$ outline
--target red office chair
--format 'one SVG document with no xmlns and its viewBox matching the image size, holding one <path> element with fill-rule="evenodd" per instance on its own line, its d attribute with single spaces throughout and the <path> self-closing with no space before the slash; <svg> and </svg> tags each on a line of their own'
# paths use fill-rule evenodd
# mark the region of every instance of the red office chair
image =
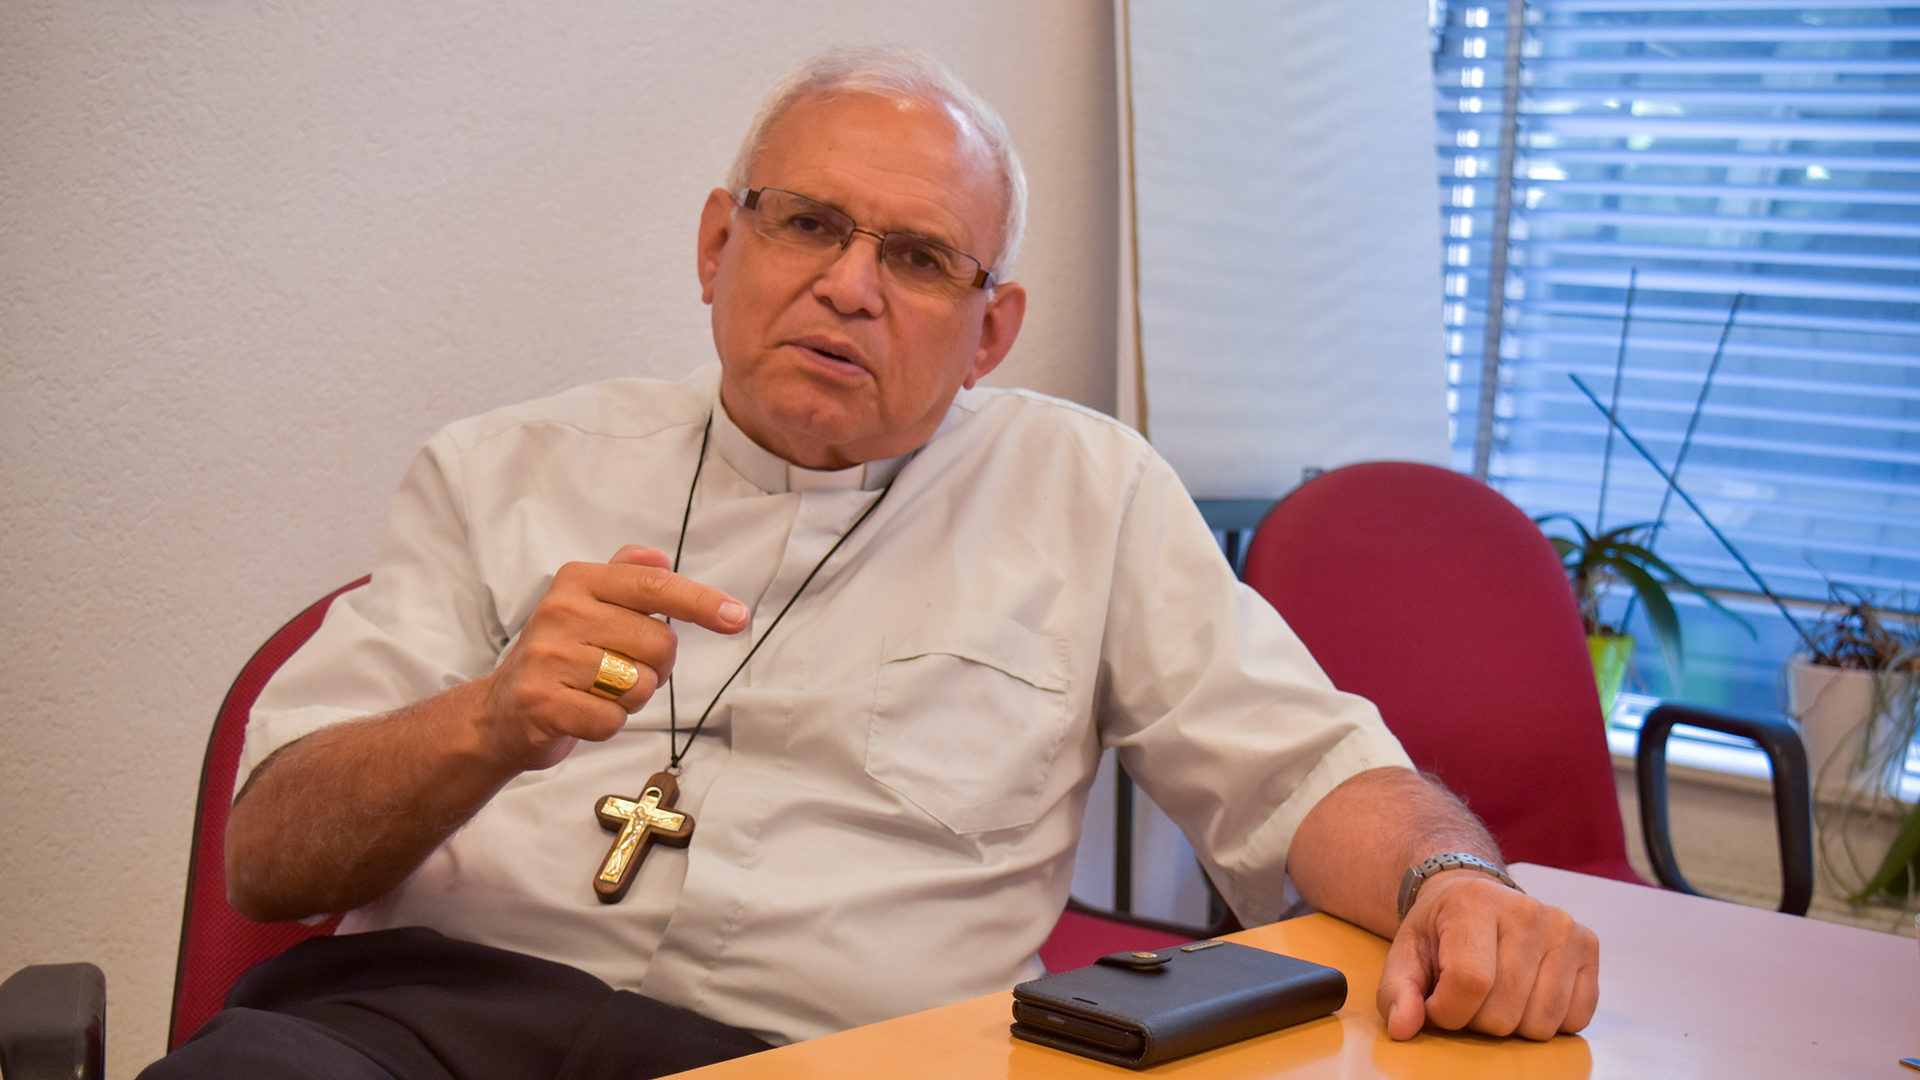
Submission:
<svg viewBox="0 0 1920 1080">
<path fill-rule="evenodd" d="M 224 875 L 224 836 L 241 748 L 252 706 L 272 674 L 315 632 L 334 599 L 370 580 L 365 576 L 315 601 L 272 635 L 243 667 L 219 709 L 204 761 L 189 868 L 168 1046 L 177 1048 L 219 1010 L 232 983 L 251 966 L 310 937 L 332 932 L 338 917 L 313 926 L 298 922 L 258 923 L 245 918 L 228 905 Z"/>
<path fill-rule="evenodd" d="M 1604 723 L 1577 605 L 1557 554 L 1536 524 L 1505 497 L 1470 477 L 1429 465 L 1383 461 L 1337 468 L 1305 483 L 1272 507 L 1250 541 L 1243 575 L 1287 620 L 1337 686 L 1373 700 L 1418 767 L 1437 776 L 1483 819 L 1508 858 L 1645 884 L 1629 863 Z M 1804 752 L 1785 720 L 1752 719 L 1665 705 L 1649 716 L 1639 755 L 1642 823 L 1656 875 L 1665 886 L 1693 893 L 1675 867 L 1666 828 L 1664 762 L 1666 734 L 1677 721 L 1754 738 L 1771 757 L 1785 881 L 1781 909 L 1804 914 L 1812 889 L 1810 808 Z"/>
</svg>

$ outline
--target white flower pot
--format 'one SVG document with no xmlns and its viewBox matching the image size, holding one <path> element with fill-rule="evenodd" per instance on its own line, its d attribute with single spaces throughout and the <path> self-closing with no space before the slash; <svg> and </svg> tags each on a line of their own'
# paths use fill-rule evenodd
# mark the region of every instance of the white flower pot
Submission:
<svg viewBox="0 0 1920 1080">
<path fill-rule="evenodd" d="M 1906 758 L 1885 745 L 1895 727 L 1884 711 L 1887 706 L 1912 708 L 1914 688 L 1912 677 L 1880 675 L 1888 684 L 1878 699 L 1883 711 L 1876 715 L 1875 672 L 1816 665 L 1803 655 L 1797 655 L 1788 662 L 1788 708 L 1800 729 L 1815 790 L 1847 787 L 1862 793 L 1896 793 Z"/>
</svg>

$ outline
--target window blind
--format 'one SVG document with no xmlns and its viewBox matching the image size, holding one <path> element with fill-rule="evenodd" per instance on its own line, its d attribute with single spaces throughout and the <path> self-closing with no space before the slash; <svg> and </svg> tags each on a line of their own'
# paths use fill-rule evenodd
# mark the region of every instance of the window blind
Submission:
<svg viewBox="0 0 1920 1080">
<path fill-rule="evenodd" d="M 1902 608 L 1920 603 L 1920 4 L 1536 0 L 1513 12 L 1505 2 L 1450 2 L 1442 16 L 1435 59 L 1451 436 L 1458 468 L 1484 463 L 1486 478 L 1531 513 L 1569 512 L 1594 525 L 1605 489 L 1604 526 L 1664 519 L 1655 550 L 1699 583 L 1757 593 L 1754 574 L 1778 595 L 1820 600 L 1834 587 Z M 1759 620 L 1760 649 L 1738 627 L 1701 611 L 1688 620 L 1690 698 L 1772 708 L 1780 661 L 1797 637 L 1769 603 L 1739 605 Z M 1617 433 L 1569 376 L 1589 385 L 1680 484 L 1755 572 L 1749 574 Z M 1508 85 L 1509 16 L 1523 16 L 1515 85 Z M 1511 150 L 1510 214 L 1500 222 L 1502 149 Z"/>
</svg>

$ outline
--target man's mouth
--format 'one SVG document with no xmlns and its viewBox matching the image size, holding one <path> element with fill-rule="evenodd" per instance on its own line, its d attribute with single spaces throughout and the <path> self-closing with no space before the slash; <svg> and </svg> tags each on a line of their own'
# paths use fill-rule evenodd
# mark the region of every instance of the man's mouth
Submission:
<svg viewBox="0 0 1920 1080">
<path fill-rule="evenodd" d="M 792 342 L 792 344 L 832 363 L 865 371 L 866 367 L 864 360 L 852 346 L 846 343 L 827 339 L 805 338 Z"/>
</svg>

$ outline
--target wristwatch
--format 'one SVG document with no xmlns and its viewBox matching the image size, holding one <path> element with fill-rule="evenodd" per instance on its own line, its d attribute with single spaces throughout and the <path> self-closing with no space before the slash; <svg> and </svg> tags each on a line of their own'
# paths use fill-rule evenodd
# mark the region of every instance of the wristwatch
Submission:
<svg viewBox="0 0 1920 1080">
<path fill-rule="evenodd" d="M 1508 887 L 1524 893 L 1523 889 L 1499 866 L 1476 855 L 1460 852 L 1450 852 L 1435 855 L 1407 869 L 1401 881 L 1398 897 L 1398 916 L 1403 919 L 1411 909 L 1424 882 L 1437 874 L 1453 870 L 1473 870 L 1493 877 Z"/>
</svg>

